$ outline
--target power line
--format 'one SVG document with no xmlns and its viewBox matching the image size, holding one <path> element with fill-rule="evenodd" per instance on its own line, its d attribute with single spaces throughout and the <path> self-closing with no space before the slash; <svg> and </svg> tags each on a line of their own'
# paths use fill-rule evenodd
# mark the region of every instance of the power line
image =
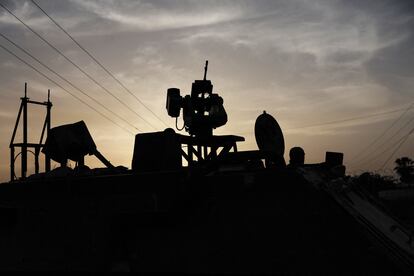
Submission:
<svg viewBox="0 0 414 276">
<path fill-rule="evenodd" d="M 376 148 L 381 148 L 386 145 L 385 144 L 389 142 L 393 139 L 412 122 L 414 121 L 414 117 L 412 117 L 409 121 L 397 130 L 398 131 L 394 133 L 394 135 L 387 140 L 385 141 Z M 358 162 L 356 163 L 359 163 L 367 157 L 363 158 Z"/>
<path fill-rule="evenodd" d="M 388 147 L 384 150 L 378 154 L 375 155 L 369 159 L 366 160 L 361 163 L 362 162 L 358 162 L 359 164 L 359 166 L 364 165 L 371 162 L 372 161 L 376 159 L 380 156 L 384 154 L 395 147 L 396 145 L 405 139 L 405 136 L 404 136 L 399 139 L 399 140 L 394 143 L 389 147 Z M 410 133 L 409 131 L 409 133 L 408 136 Z"/>
<path fill-rule="evenodd" d="M 368 118 L 375 117 L 383 115 L 395 113 L 405 109 L 400 108 L 402 109 L 398 109 L 384 112 L 371 114 L 366 115 L 357 117 L 354 117 L 346 119 L 332 121 L 321 123 L 309 125 L 298 127 L 290 128 L 285 130 L 293 130 L 297 129 L 310 128 L 314 127 L 327 125 L 341 123 L 351 121 L 359 120 Z"/>
<path fill-rule="evenodd" d="M 414 103 L 411 103 L 397 119 L 392 122 L 392 124 L 390 124 L 388 128 L 387 128 L 374 140 L 366 147 L 353 157 L 353 160 L 355 160 L 362 156 L 374 145 L 379 141 L 395 126 L 397 122 L 401 120 L 404 116 L 414 105 Z"/>
<path fill-rule="evenodd" d="M 389 157 L 383 164 L 381 168 L 382 170 L 385 167 L 395 154 L 407 140 L 410 135 L 414 132 L 414 128 L 412 128 L 409 133 L 408 133 L 403 137 L 401 138 L 403 138 L 400 143 L 397 147 L 392 153 Z"/>
<path fill-rule="evenodd" d="M 141 119 L 149 125 L 155 129 L 157 129 L 157 128 L 140 115 L 121 100 L 115 95 L 97 81 L 90 75 L 81 68 L 65 55 L 57 48 L 48 41 L 42 36 L 29 26 L 25 23 L 11 11 L 1 3 L 0 2 L 0 6 L 4 9 L 10 14 L 14 17 L 27 28 L 44 42 L 58 53 L 74 66 L 86 76 L 93 82 L 123 105 Z"/>
<path fill-rule="evenodd" d="M 132 127 L 141 132 L 143 131 L 133 125 L 123 118 L 92 97 L 90 96 L 84 91 L 76 86 L 64 77 L 48 66 L 31 54 L 27 50 L 23 48 L 3 34 L 1 33 L 0 32 L 0 36 L 7 40 L 9 42 L 17 48 L 19 49 L 27 55 L 29 56 L 51 72 L 67 83 L 73 88 L 77 90 L 84 95 L 99 105 L 113 115 Z"/>
<path fill-rule="evenodd" d="M 58 83 L 43 73 L 27 62 L 5 47 L 4 46 L 0 44 L 0 47 L 11 55 L 13 56 L 32 69 L 57 86 L 81 102 L 105 118 L 109 121 L 113 123 L 127 132 L 134 135 L 134 133 L 133 133 L 107 116 L 86 102 L 80 98 L 63 87 Z"/>
<path fill-rule="evenodd" d="M 86 49 L 75 39 L 57 22 L 38 4 L 33 0 L 30 1 L 41 10 L 53 23 L 71 39 L 79 48 L 83 51 L 98 65 L 110 76 L 126 91 L 131 95 L 154 116 L 167 127 L 169 126 L 158 116 L 149 108 L 132 92 L 115 76 L 99 61 Z"/>
</svg>

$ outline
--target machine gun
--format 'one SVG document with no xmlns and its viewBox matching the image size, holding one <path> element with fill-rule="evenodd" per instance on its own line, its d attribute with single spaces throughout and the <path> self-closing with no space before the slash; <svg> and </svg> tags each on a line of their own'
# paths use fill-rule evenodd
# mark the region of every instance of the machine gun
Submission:
<svg viewBox="0 0 414 276">
<path fill-rule="evenodd" d="M 167 97 L 166 106 L 169 116 L 176 118 L 177 122 L 182 107 L 183 110 L 184 128 L 191 136 L 200 137 L 209 137 L 213 135 L 213 129 L 225 125 L 227 122 L 227 115 L 223 105 L 223 99 L 217 94 L 213 93 L 213 86 L 210 80 L 207 80 L 208 61 L 205 62 L 204 80 L 195 80 L 192 85 L 191 94 L 184 97 L 180 96 L 180 88 L 169 88 L 167 91 Z"/>
</svg>

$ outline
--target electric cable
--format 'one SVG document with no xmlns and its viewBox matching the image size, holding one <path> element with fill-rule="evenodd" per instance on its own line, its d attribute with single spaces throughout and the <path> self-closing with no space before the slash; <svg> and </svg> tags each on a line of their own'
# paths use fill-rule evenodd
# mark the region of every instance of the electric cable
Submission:
<svg viewBox="0 0 414 276">
<path fill-rule="evenodd" d="M 401 137 L 400 138 L 400 139 L 384 150 L 377 154 L 373 156 L 371 156 L 371 158 L 359 164 L 359 166 L 364 165 L 376 159 L 380 156 L 393 149 L 396 145 L 405 139 L 405 136 Z M 411 130 L 408 135 L 409 137 Z"/>
<path fill-rule="evenodd" d="M 391 141 L 407 127 L 410 123 L 414 121 L 414 117 L 413 116 L 410 120 L 396 131 L 393 136 L 392 136 L 387 140 L 385 141 L 377 147 L 378 149 L 381 148 Z M 360 160 L 355 163 L 357 164 L 366 159 L 366 157 L 361 159 Z"/>
<path fill-rule="evenodd" d="M 69 91 L 58 83 L 52 79 L 27 62 L 11 51 L 2 45 L 0 43 L 0 47 L 11 55 L 13 56 L 32 69 L 57 86 L 81 102 L 105 118 L 109 121 L 126 131 L 133 135 L 135 134 L 116 122 L 83 100 L 74 94 Z"/>
<path fill-rule="evenodd" d="M 67 83 L 73 88 L 77 90 L 84 95 L 93 101 L 113 115 L 127 124 L 134 128 L 138 131 L 142 132 L 142 130 L 133 125 L 123 118 L 92 97 L 90 96 L 84 91 L 78 87 L 61 75 L 38 59 L 25 49 L 10 39 L 6 36 L 0 32 L 0 36 L 9 42 L 17 48 L 46 68 L 51 72 Z"/>
<path fill-rule="evenodd" d="M 412 128 L 409 133 L 406 134 L 403 138 L 400 143 L 385 162 L 383 164 L 381 167 L 381 169 L 385 169 L 384 168 L 392 158 L 395 154 L 402 146 L 407 140 L 412 133 L 414 132 L 414 128 Z"/>
<path fill-rule="evenodd" d="M 126 91 L 131 95 L 154 116 L 167 127 L 169 126 L 155 113 L 132 92 L 112 73 L 99 61 L 86 49 L 71 35 L 55 20 L 37 3 L 33 0 L 30 1 L 41 10 L 54 24 L 72 40 L 80 49 L 84 52 L 99 66 L 110 76 Z"/>
<path fill-rule="evenodd" d="M 374 145 L 379 141 L 395 126 L 397 122 L 399 122 L 410 109 L 413 108 L 414 104 L 414 103 L 411 103 L 398 118 L 391 123 L 381 134 L 366 147 L 364 147 L 364 149 L 358 152 L 358 154 L 353 157 L 353 159 L 354 161 L 358 159 L 362 156 L 364 156 L 367 151 Z"/>
<path fill-rule="evenodd" d="M 10 14 L 14 17 L 22 24 L 27 28 L 40 39 L 53 49 L 70 63 L 74 66 L 86 76 L 93 82 L 111 96 L 142 120 L 155 129 L 157 129 L 157 128 L 140 115 L 134 110 L 126 104 L 106 88 L 97 81 L 89 74 L 86 72 L 69 58 L 47 40 L 37 32 L 29 26 L 21 19 L 1 3 L 0 2 L 0 6 L 4 9 Z"/>
<path fill-rule="evenodd" d="M 316 124 L 308 125 L 286 129 L 287 130 L 293 130 L 298 129 L 309 128 L 327 125 L 341 123 L 351 121 L 359 120 L 368 118 L 375 117 L 383 115 L 395 113 L 401 111 L 405 109 L 401 108 L 399 109 L 393 110 L 379 113 L 369 114 L 357 117 L 350 117 L 352 118 L 338 120 L 321 123 Z"/>
<path fill-rule="evenodd" d="M 178 125 L 178 117 L 176 117 L 176 123 L 175 121 L 176 129 L 180 131 L 181 131 L 185 128 L 185 124 L 183 124 L 182 128 L 179 128 Z"/>
</svg>

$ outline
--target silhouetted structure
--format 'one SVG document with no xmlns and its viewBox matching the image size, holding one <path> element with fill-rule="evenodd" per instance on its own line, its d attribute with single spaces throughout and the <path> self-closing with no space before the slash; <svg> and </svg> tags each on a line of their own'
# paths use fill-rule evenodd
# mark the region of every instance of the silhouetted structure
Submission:
<svg viewBox="0 0 414 276">
<path fill-rule="evenodd" d="M 0 264 L 0 269 L 51 270 L 130 270 L 140 272 L 311 274 L 414 274 L 414 249 L 413 234 L 368 192 L 345 176 L 342 153 L 326 152 L 324 163 L 285 167 L 284 156 L 285 145 L 282 130 L 273 116 L 264 112 L 257 118 L 254 131 L 259 150 L 237 151 L 237 142 L 245 141 L 243 137 L 231 135 L 216 136 L 212 133 L 214 128 L 225 124 L 227 120 L 221 98 L 212 93 L 212 84 L 206 80 L 207 62 L 204 80 L 194 82 L 192 95 L 181 98 L 176 90 L 168 90 L 167 109 L 170 115 L 177 118 L 182 107 L 184 111 L 184 121 L 190 136 L 175 133 L 173 129 L 136 135 L 131 170 L 115 170 L 106 159 L 99 158 L 110 168 L 92 169 L 86 172 L 73 170 L 61 175 L 54 173 L 58 169 L 42 174 L 36 174 L 25 179 L 0 185 Z M 47 155 L 63 165 L 70 159 L 82 164 L 85 154 L 100 155 L 84 122 L 51 128 L 44 150 Z M 303 151 L 290 156 L 291 164 L 304 164 Z M 189 165 L 184 167 L 183 160 Z"/>
<path fill-rule="evenodd" d="M 12 181 L 16 178 L 15 169 L 15 161 L 18 155 L 21 155 L 21 178 L 25 179 L 27 175 L 27 153 L 30 152 L 34 154 L 35 160 L 35 173 L 39 173 L 39 158 L 40 150 L 44 145 L 42 144 L 45 131 L 48 137 L 51 125 L 51 112 L 52 104 L 50 101 L 50 89 L 48 92 L 48 98 L 47 102 L 39 102 L 30 100 L 27 96 L 27 83 L 25 83 L 25 88 L 24 97 L 21 98 L 21 103 L 16 121 L 11 140 L 10 145 L 10 180 Z M 28 104 L 39 105 L 46 107 L 46 115 L 43 126 L 39 143 L 28 143 Z M 23 114 L 23 143 L 16 143 L 14 142 L 17 129 L 19 125 L 20 119 L 22 112 Z M 46 157 L 45 160 L 45 170 L 46 172 L 50 171 L 50 158 Z M 21 151 L 16 157 L 15 152 L 15 147 L 21 148 Z M 27 149 L 33 148 L 34 152 Z"/>
<path fill-rule="evenodd" d="M 42 151 L 47 157 L 59 163 L 61 166 L 66 167 L 68 159 L 75 161 L 80 167 L 84 166 L 84 157 L 87 155 L 94 155 L 108 168 L 115 168 L 98 150 L 84 122 L 81 121 L 77 123 L 59 126 L 51 129 Z"/>
<path fill-rule="evenodd" d="M 304 165 L 305 161 L 305 154 L 304 150 L 300 147 L 293 147 L 289 152 L 290 162 L 289 160 L 289 165 L 294 166 L 299 166 Z"/>
<path fill-rule="evenodd" d="M 169 115 L 178 119 L 182 107 L 183 111 L 184 125 L 186 131 L 190 133 L 191 136 L 200 137 L 208 137 L 212 135 L 215 128 L 225 125 L 227 121 L 227 115 L 223 105 L 223 99 L 217 94 L 213 93 L 213 86 L 210 80 L 207 80 L 208 61 L 205 63 L 204 80 L 195 80 L 192 85 L 191 94 L 184 97 L 184 98 L 180 96 L 180 89 L 176 88 L 169 88 L 167 92 L 167 100 L 166 107 Z"/>
<path fill-rule="evenodd" d="M 167 94 L 166 109 L 170 116 L 176 118 L 176 127 L 178 130 L 178 119 L 181 109 L 183 110 L 184 128 L 191 136 L 187 136 L 176 134 L 173 139 L 179 143 L 173 145 L 181 150 L 173 150 L 171 153 L 175 154 L 174 160 L 183 157 L 191 167 L 196 162 L 211 161 L 225 156 L 231 150 L 237 153 L 237 142 L 245 141 L 243 137 L 231 135 L 217 136 L 213 136 L 213 129 L 225 125 L 227 121 L 227 115 L 223 105 L 223 99 L 217 94 L 213 93 L 213 86 L 210 80 L 207 80 L 208 61 L 206 61 L 204 71 L 204 76 L 203 80 L 195 80 L 192 85 L 191 94 L 184 97 L 180 97 L 180 90 L 177 88 L 169 88 Z M 136 147 L 139 139 L 147 134 L 138 134 L 136 140 Z M 187 153 L 181 149 L 184 145 L 187 149 Z M 165 146 L 162 142 L 159 147 Z M 149 154 L 148 159 L 152 159 Z"/>
<path fill-rule="evenodd" d="M 285 149 L 284 138 L 282 131 L 279 125 L 275 119 L 265 111 L 256 119 L 255 126 L 255 136 L 257 145 L 260 151 L 264 154 L 266 154 L 265 162 L 267 167 L 275 166 L 278 167 L 285 167 L 286 165 L 284 158 L 284 153 Z"/>
</svg>

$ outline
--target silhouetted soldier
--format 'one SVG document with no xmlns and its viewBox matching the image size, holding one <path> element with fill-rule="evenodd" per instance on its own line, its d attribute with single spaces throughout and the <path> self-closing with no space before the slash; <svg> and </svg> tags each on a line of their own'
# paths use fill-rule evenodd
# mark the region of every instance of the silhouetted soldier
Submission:
<svg viewBox="0 0 414 276">
<path fill-rule="evenodd" d="M 305 158 L 305 154 L 304 150 L 300 147 L 292 147 L 289 153 L 290 160 L 289 161 L 289 167 L 295 167 L 304 165 Z"/>
</svg>

